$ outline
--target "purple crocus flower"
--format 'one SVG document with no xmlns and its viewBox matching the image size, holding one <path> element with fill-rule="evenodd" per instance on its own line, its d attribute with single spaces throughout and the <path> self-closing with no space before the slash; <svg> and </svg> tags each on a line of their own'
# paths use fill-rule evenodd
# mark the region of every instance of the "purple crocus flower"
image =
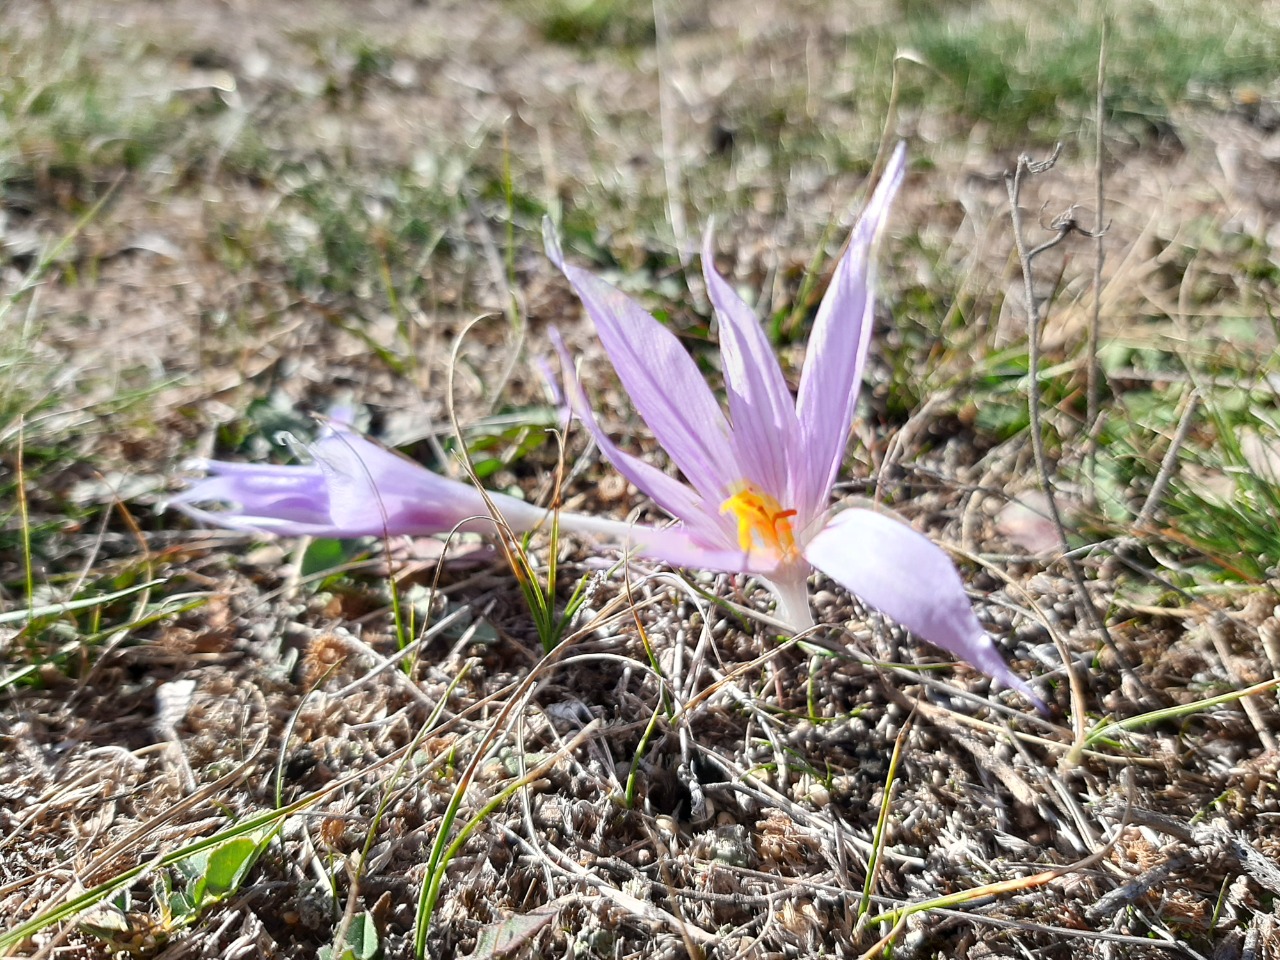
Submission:
<svg viewBox="0 0 1280 960">
<path fill-rule="evenodd" d="M 718 319 L 728 418 L 676 336 L 619 290 L 565 260 L 549 231 L 547 249 L 580 298 L 635 409 L 684 476 L 686 484 L 618 448 L 596 421 L 563 343 L 553 333 L 564 367 L 570 403 L 605 455 L 627 479 L 679 522 L 670 528 L 632 527 L 629 539 L 634 551 L 680 566 L 751 573 L 769 585 L 777 598 L 777 617 L 798 631 L 813 625 L 806 580 L 815 566 L 874 608 L 928 640 L 1044 706 L 1027 685 L 1011 671 L 976 618 L 954 565 L 938 546 L 903 523 L 870 509 L 831 510 L 830 497 L 845 451 L 873 326 L 874 243 L 905 173 L 905 149 L 900 145 L 856 226 L 817 312 L 796 398 L 792 397 L 769 341 L 753 312 L 715 270 L 709 235 L 702 256 L 707 288 Z"/>
<path fill-rule="evenodd" d="M 512 496 L 490 491 L 483 494 L 475 485 L 443 477 L 354 431 L 343 419 L 328 421 L 317 440 L 299 451 L 311 462 L 293 465 L 268 465 L 209 460 L 192 460 L 188 466 L 207 475 L 165 501 L 193 518 L 215 526 L 277 535 L 345 538 L 436 535 L 452 531 L 490 533 L 495 529 L 490 503 L 507 527 L 518 533 L 533 529 L 547 519 L 548 510 Z M 580 514 L 561 513 L 560 529 L 623 539 L 632 528 L 624 522 Z M 223 509 L 208 510 L 197 504 L 223 504 Z"/>
<path fill-rule="evenodd" d="M 461 530 L 494 530 L 484 498 L 475 486 L 445 478 L 358 434 L 345 424 L 334 420 L 325 427 L 317 441 L 304 448 L 311 462 L 297 465 L 268 465 L 199 460 L 190 464 L 208 476 L 166 501 L 198 520 L 223 527 L 288 536 L 355 538 L 367 536 L 427 535 L 446 532 L 461 524 Z M 488 494 L 513 529 L 529 530 L 545 516 L 543 508 L 497 492 Z M 231 507 L 215 511 L 200 509 L 196 504 L 217 502 Z"/>
</svg>

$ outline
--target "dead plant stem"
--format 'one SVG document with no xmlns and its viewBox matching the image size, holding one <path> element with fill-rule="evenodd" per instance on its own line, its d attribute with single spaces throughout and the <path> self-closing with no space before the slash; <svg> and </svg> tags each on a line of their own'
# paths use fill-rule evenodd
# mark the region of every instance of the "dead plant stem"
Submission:
<svg viewBox="0 0 1280 960">
<path fill-rule="evenodd" d="M 658 101 L 661 142 L 661 159 L 667 196 L 667 209 L 678 258 L 683 269 L 687 270 L 692 259 L 688 239 L 688 229 L 684 206 L 681 171 L 679 166 L 677 132 L 674 125 L 669 78 L 671 67 L 671 53 L 670 32 L 664 0 L 652 0 L 655 32 L 655 49 L 658 66 Z"/>
<path fill-rule="evenodd" d="M 1044 173 L 1053 167 L 1062 151 L 1060 143 L 1046 160 L 1034 161 L 1025 154 L 1019 156 L 1015 169 L 1005 177 L 1009 197 L 1013 236 L 1021 268 L 1028 319 L 1028 399 L 1030 428 L 1035 465 L 1055 529 L 1064 554 L 1063 559 L 1090 624 L 1121 661 L 1126 661 L 1116 647 L 1103 618 L 1090 597 L 1081 569 L 1069 550 L 1069 543 L 1045 455 L 1041 415 L 1041 399 L 1039 377 L 1040 353 L 1040 306 L 1033 287 L 1033 263 L 1036 257 L 1062 242 L 1075 230 L 1090 235 L 1077 225 L 1073 207 L 1054 221 L 1055 236 L 1028 251 L 1024 233 L 1020 205 L 1021 188 L 1024 176 Z"/>
<path fill-rule="evenodd" d="M 1150 524 L 1177 467 L 1179 454 L 1189 434 L 1198 405 L 1199 397 L 1199 389 L 1193 388 L 1186 398 L 1176 431 L 1162 460 L 1158 473 L 1149 493 L 1133 525 L 1136 530 L 1143 530 Z"/>
<path fill-rule="evenodd" d="M 1100 366 L 1098 356 L 1103 286 L 1102 277 L 1105 260 L 1104 227 L 1105 184 L 1103 170 L 1103 152 L 1105 121 L 1105 81 L 1107 49 L 1106 21 L 1104 17 L 1101 27 L 1096 90 L 1095 157 L 1095 213 L 1094 230 L 1095 256 L 1092 283 L 1094 293 L 1086 351 L 1087 374 L 1086 445 L 1086 474 L 1092 479 L 1095 472 L 1098 433 L 1101 425 L 1100 410 Z M 1091 500 L 1095 494 L 1095 485 L 1091 482 L 1088 488 Z"/>
</svg>

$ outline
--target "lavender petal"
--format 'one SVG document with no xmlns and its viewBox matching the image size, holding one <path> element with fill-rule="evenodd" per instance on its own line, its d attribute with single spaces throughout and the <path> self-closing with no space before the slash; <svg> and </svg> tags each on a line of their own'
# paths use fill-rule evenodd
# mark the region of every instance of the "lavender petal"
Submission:
<svg viewBox="0 0 1280 960">
<path fill-rule="evenodd" d="M 894 519 L 868 510 L 849 509 L 837 514 L 805 547 L 805 558 L 871 606 L 923 638 L 962 659 L 1007 686 L 1017 689 L 1044 712 L 1044 703 L 1008 666 L 975 616 L 956 569 L 946 553 L 926 537 Z"/>
<path fill-rule="evenodd" d="M 791 464 L 797 461 L 796 445 L 800 439 L 796 408 L 773 349 L 757 317 L 715 269 L 712 237 L 709 230 L 704 240 L 702 263 L 709 296 L 720 321 L 719 338 L 736 456 L 748 479 L 783 503 L 791 503 Z"/>
<path fill-rule="evenodd" d="M 658 560 L 675 567 L 735 573 L 739 572 L 764 575 L 772 572 L 773 566 L 759 567 L 745 551 L 708 545 L 701 537 L 682 524 L 662 528 L 639 524 L 631 525 L 626 537 L 620 543 L 625 549 L 638 555 Z"/>
<path fill-rule="evenodd" d="M 563 262 L 556 248 L 549 246 L 548 254 L 565 275 L 591 318 L 601 342 L 636 410 L 688 481 L 709 501 L 719 504 L 727 495 L 727 488 L 740 473 L 731 442 L 728 422 L 694 362 L 675 335 L 623 293 L 588 272 Z"/>
<path fill-rule="evenodd" d="M 339 425 L 305 449 L 315 462 L 292 466 L 243 464 L 215 461 L 201 464 L 211 475 L 171 498 L 169 502 L 198 520 L 220 526 L 288 536 L 351 538 L 370 536 L 423 536 L 449 532 L 456 527 L 481 532 L 493 531 L 493 523 L 485 499 L 474 486 L 441 476 Z M 540 522 L 546 512 L 536 506 L 503 494 L 488 495 L 495 508 L 515 530 L 528 530 Z M 206 510 L 195 504 L 222 503 L 223 510 Z"/>
<path fill-rule="evenodd" d="M 548 333 L 560 358 L 565 382 L 565 391 L 571 409 L 587 428 L 603 454 L 623 476 L 653 500 L 658 506 L 696 531 L 706 540 L 732 542 L 731 528 L 714 507 L 709 509 L 697 492 L 653 466 L 623 451 L 612 441 L 596 419 L 584 390 L 574 371 L 572 359 L 557 330 L 553 328 Z"/>
<path fill-rule="evenodd" d="M 163 506 L 173 506 L 194 519 L 217 526 L 292 536 L 321 535 L 331 526 L 328 509 L 328 499 L 322 471 L 314 465 L 257 465 L 204 460 L 191 462 L 187 467 L 204 471 L 207 476 L 168 498 Z M 221 503 L 235 506 L 232 510 L 210 511 L 195 506 L 202 503 Z"/>
<path fill-rule="evenodd" d="M 826 504 L 844 456 L 871 336 L 874 316 L 874 264 L 872 257 L 874 242 L 885 223 L 891 203 L 903 179 L 905 170 L 905 146 L 900 143 L 855 227 L 816 315 L 798 390 L 797 410 L 802 432 L 804 490 L 799 498 L 800 508 L 819 512 Z"/>
</svg>

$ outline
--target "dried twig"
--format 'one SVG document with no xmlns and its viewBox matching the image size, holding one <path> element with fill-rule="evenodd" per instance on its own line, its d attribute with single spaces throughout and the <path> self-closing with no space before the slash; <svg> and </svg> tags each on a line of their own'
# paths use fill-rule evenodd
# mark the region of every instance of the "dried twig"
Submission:
<svg viewBox="0 0 1280 960">
<path fill-rule="evenodd" d="M 1061 243 L 1075 231 L 1091 238 L 1095 235 L 1079 226 L 1073 207 L 1053 221 L 1055 236 L 1028 251 L 1023 230 L 1020 197 L 1024 176 L 1044 173 L 1054 166 L 1061 152 L 1060 143 L 1046 160 L 1034 161 L 1025 154 L 1019 156 L 1015 169 L 1005 177 L 1008 192 L 1014 240 L 1021 268 L 1028 319 L 1028 374 L 1029 378 L 1028 397 L 1030 427 L 1034 458 L 1051 517 L 1064 553 L 1063 558 L 1088 620 L 1122 664 L 1127 659 L 1119 652 L 1102 617 L 1089 594 L 1081 569 L 1069 552 L 1069 543 L 1045 455 L 1041 416 L 1041 402 L 1039 378 L 1040 346 L 1040 303 L 1033 289 L 1033 264 L 1036 257 Z"/>
<path fill-rule="evenodd" d="M 1105 260 L 1104 227 L 1105 188 L 1103 170 L 1103 153 L 1105 122 L 1105 85 L 1107 42 L 1105 18 L 1102 23 L 1098 65 L 1096 97 L 1095 162 L 1095 217 L 1093 234 L 1095 243 L 1095 258 L 1093 276 L 1093 301 L 1086 352 L 1087 372 L 1086 443 L 1086 460 L 1089 476 L 1093 475 L 1096 442 L 1101 423 L 1099 404 L 1100 383 L 1098 355 L 1102 297 L 1102 277 Z"/>
<path fill-rule="evenodd" d="M 692 259 L 683 198 L 682 178 L 678 158 L 677 132 L 674 125 L 669 76 L 671 69 L 670 59 L 671 51 L 670 32 L 664 0 L 652 0 L 655 34 L 655 49 L 658 60 L 658 109 L 661 140 L 661 160 L 666 190 L 666 206 L 678 258 L 682 267 L 687 270 Z"/>
<path fill-rule="evenodd" d="M 1236 688 L 1246 686 L 1238 670 L 1234 668 L 1231 652 L 1228 648 L 1224 629 L 1230 621 L 1225 615 L 1215 611 L 1207 617 L 1206 625 L 1214 648 L 1228 677 Z M 1240 704 L 1264 749 L 1269 752 L 1275 752 L 1280 745 L 1271 731 L 1265 715 L 1252 697 L 1241 698 Z"/>
<path fill-rule="evenodd" d="M 1150 524 L 1177 466 L 1179 453 L 1189 433 L 1199 401 L 1199 391 L 1194 387 L 1187 396 L 1177 429 L 1163 458 L 1156 478 L 1146 499 L 1133 525 L 1135 529 L 1142 530 Z"/>
</svg>

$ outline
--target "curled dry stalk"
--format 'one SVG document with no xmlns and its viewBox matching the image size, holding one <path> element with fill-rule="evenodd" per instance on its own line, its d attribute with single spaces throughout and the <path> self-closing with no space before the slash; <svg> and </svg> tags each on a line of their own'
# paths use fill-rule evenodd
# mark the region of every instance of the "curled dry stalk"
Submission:
<svg viewBox="0 0 1280 960">
<path fill-rule="evenodd" d="M 1102 616 L 1089 594 L 1081 568 L 1072 554 L 1048 465 L 1044 447 L 1039 376 L 1040 356 L 1040 302 L 1033 290 L 1033 261 L 1041 254 L 1063 242 L 1074 232 L 1096 240 L 1097 234 L 1081 227 L 1075 216 L 1075 207 L 1070 208 L 1051 223 L 1054 236 L 1029 250 L 1024 234 L 1020 201 L 1023 178 L 1047 172 L 1056 164 L 1062 148 L 1059 143 L 1045 160 L 1035 161 L 1025 154 L 1019 156 L 1014 170 L 1005 174 L 1010 207 L 1013 237 L 1021 270 L 1028 321 L 1028 393 L 1029 423 L 1035 464 L 1050 516 L 1063 552 L 1063 559 L 1089 623 L 1121 662 L 1127 662 L 1118 650 Z"/>
<path fill-rule="evenodd" d="M 515 577 L 528 606 L 544 654 L 548 653 L 562 641 L 570 630 L 578 612 L 588 599 L 588 577 L 581 578 L 558 615 L 555 602 L 560 544 L 560 517 L 565 469 L 564 435 L 556 433 L 559 449 L 546 525 L 549 538 L 549 557 L 545 581 L 540 580 L 530 553 L 531 531 L 519 537 L 506 521 L 478 477 L 465 444 L 455 405 L 454 374 L 459 362 L 459 351 L 464 340 L 474 326 L 488 317 L 483 314 L 476 317 L 460 332 L 453 346 L 447 384 L 448 414 L 457 443 L 458 459 L 463 470 L 483 499 L 488 511 L 488 518 L 494 523 L 500 548 Z"/>
<path fill-rule="evenodd" d="M 511 688 L 510 694 L 497 711 L 461 775 L 447 805 L 431 847 L 417 903 L 413 933 L 413 955 L 420 958 L 426 956 L 427 944 L 449 865 L 476 829 L 520 790 L 536 780 L 598 732 L 599 721 L 593 721 L 581 729 L 573 739 L 536 767 L 524 771 L 515 781 L 496 794 L 454 832 L 466 796 L 491 748 L 508 728 L 510 720 L 525 707 L 544 674 L 572 645 L 569 641 L 592 627 L 588 625 L 568 637 L 577 608 L 585 601 L 584 584 L 579 585 L 561 618 L 554 617 L 555 556 L 558 549 L 560 486 L 563 475 L 563 446 L 560 452 L 551 511 L 551 566 L 545 591 L 538 585 L 527 549 L 527 539 L 518 538 L 480 484 L 466 451 L 454 403 L 454 379 L 460 344 L 473 326 L 485 318 L 482 314 L 465 327 L 456 340 L 448 376 L 448 414 L 459 444 L 461 465 L 484 498 L 499 535 L 499 543 L 530 604 L 545 655 L 524 678 Z"/>
</svg>

